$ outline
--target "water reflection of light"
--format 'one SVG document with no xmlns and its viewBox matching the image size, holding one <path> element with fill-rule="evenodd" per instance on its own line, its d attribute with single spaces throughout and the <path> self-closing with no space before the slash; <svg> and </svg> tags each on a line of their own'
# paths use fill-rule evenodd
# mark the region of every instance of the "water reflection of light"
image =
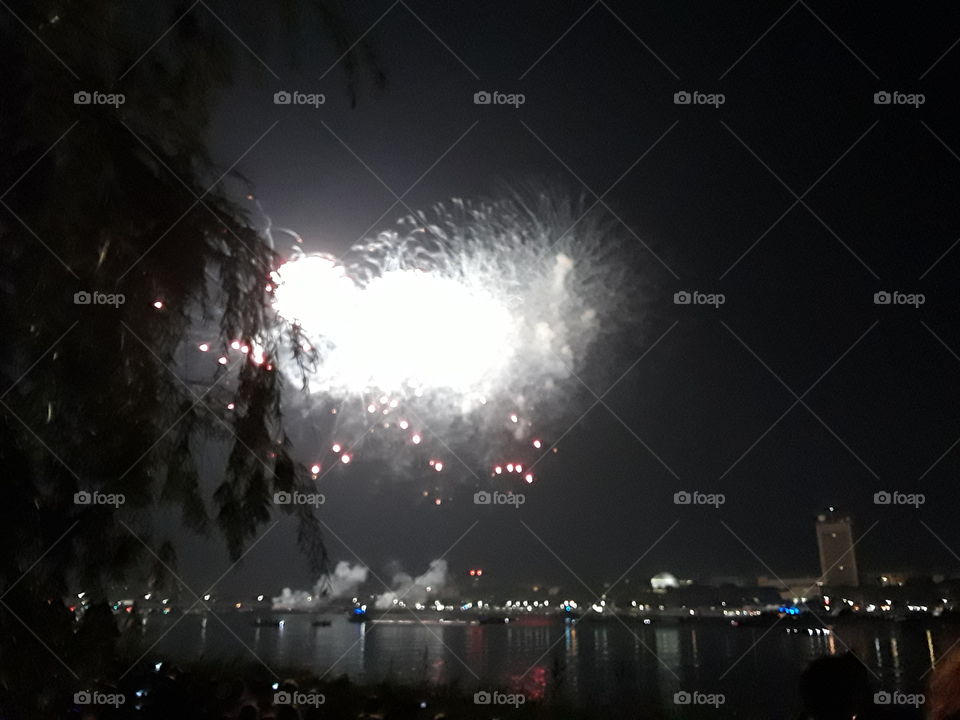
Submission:
<svg viewBox="0 0 960 720">
<path fill-rule="evenodd" d="M 900 658 L 898 648 L 898 640 L 894 637 L 890 637 L 890 646 L 893 663 L 895 678 L 899 680 L 901 675 Z"/>
<path fill-rule="evenodd" d="M 610 696 L 612 690 L 615 697 L 617 688 L 608 686 L 612 675 L 610 671 L 611 657 L 607 625 L 605 623 L 601 626 L 593 630 L 594 652 L 594 665 L 597 671 L 603 687 L 602 694 L 605 699 Z"/>
<path fill-rule="evenodd" d="M 691 639 L 692 661 L 694 667 L 699 667 L 700 665 L 699 651 L 697 639 L 697 633 L 695 628 L 691 630 Z"/>
<path fill-rule="evenodd" d="M 519 692 L 526 696 L 527 700 L 541 701 L 545 698 L 548 685 L 548 675 L 547 668 L 542 665 L 536 665 L 531 668 L 523 676 L 515 675 L 511 676 L 509 685 L 511 690 Z"/>
<path fill-rule="evenodd" d="M 465 660 L 470 667 L 475 668 L 479 668 L 484 667 L 487 651 L 486 643 L 487 637 L 485 633 L 485 626 L 479 625 L 474 626 L 470 626 L 465 636 Z"/>
<path fill-rule="evenodd" d="M 835 638 L 832 632 L 828 637 L 829 655 L 835 655 L 836 651 Z"/>
<path fill-rule="evenodd" d="M 579 680 L 578 655 L 578 639 L 577 635 L 576 622 L 564 624 L 564 635 L 566 670 L 566 675 L 565 679 L 572 695 L 576 696 L 578 690 Z"/>
<path fill-rule="evenodd" d="M 679 628 L 675 627 L 657 627 L 654 632 L 655 641 L 653 647 L 657 660 L 656 664 L 658 672 L 664 681 L 660 686 L 666 690 L 669 686 L 671 680 L 675 681 L 681 666 L 681 648 Z"/>
<path fill-rule="evenodd" d="M 678 685 L 681 667 L 679 628 L 675 627 L 657 627 L 654 631 L 654 641 L 653 648 L 656 659 L 656 670 L 659 680 L 657 684 L 660 696 L 660 701 L 664 707 L 669 707 L 674 702 L 673 693 L 679 689 Z M 651 653 L 647 653 L 645 657 L 649 657 Z"/>
<path fill-rule="evenodd" d="M 368 625 L 367 623 L 360 623 L 359 652 L 359 665 L 363 673 L 366 673 L 366 637 Z"/>
<path fill-rule="evenodd" d="M 925 632 L 926 639 L 927 641 L 928 653 L 930 664 L 930 668 L 931 670 L 935 667 L 936 663 L 936 658 L 933 640 L 931 631 L 928 628 Z"/>
</svg>

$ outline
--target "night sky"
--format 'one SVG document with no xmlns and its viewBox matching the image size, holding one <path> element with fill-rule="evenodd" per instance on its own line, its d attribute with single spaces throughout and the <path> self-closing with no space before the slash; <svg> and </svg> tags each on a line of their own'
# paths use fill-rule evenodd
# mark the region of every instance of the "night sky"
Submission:
<svg viewBox="0 0 960 720">
<path fill-rule="evenodd" d="M 598 396 L 647 351 L 599 405 L 583 387 L 570 395 L 568 415 L 543 435 L 551 442 L 581 417 L 543 465 L 521 511 L 473 506 L 476 481 L 460 467 L 461 487 L 441 508 L 423 502 L 414 484 L 365 476 L 362 468 L 326 479 L 327 504 L 321 512 L 329 546 L 333 560 L 363 561 L 383 578 L 391 562 L 417 574 L 480 520 L 447 556 L 457 576 L 482 565 L 493 587 L 540 583 L 586 594 L 577 577 L 597 592 L 632 566 L 631 585 L 665 569 L 683 577 L 819 574 L 813 521 L 828 504 L 853 514 L 862 575 L 898 570 L 954 573 L 959 563 L 960 531 L 955 521 L 960 465 L 960 342 L 956 283 L 960 268 L 960 138 L 956 79 L 960 64 L 960 8 L 950 4 L 898 5 L 807 3 L 658 3 L 598 2 L 504 3 L 374 2 L 350 5 L 348 20 L 378 56 L 387 86 L 364 85 L 353 109 L 334 50 L 322 37 L 307 33 L 288 47 L 257 51 L 224 98 L 211 135 L 218 161 L 229 167 L 276 123 L 239 164 L 275 225 L 299 231 L 310 250 L 340 253 L 367 233 L 387 228 L 406 211 L 390 191 L 415 210 L 452 197 L 477 198 L 535 180 L 604 202 L 632 245 L 622 259 L 637 269 L 632 308 L 584 378 Z M 314 582 L 296 547 L 296 521 L 285 517 L 220 585 L 221 592 L 275 592 L 283 585 L 305 588 Z M 212 582 L 230 563 L 215 543 L 183 535 L 181 560 L 188 584 Z M 326 94 L 320 109 L 274 105 L 273 92 L 283 89 Z M 875 506 L 872 497 L 879 490 L 925 493 L 920 509 Z M 674 505 L 678 490 L 725 493 L 722 509 Z M 479 90 L 525 94 L 522 108 L 473 104 Z M 874 292 L 924 293 L 923 307 L 874 305 Z M 674 305 L 674 292 L 724 293 L 722 307 Z M 675 92 L 724 93 L 724 105 L 676 105 Z M 923 106 L 874 104 L 874 92 L 924 94 Z M 238 35 L 256 25 L 237 20 Z"/>
</svg>

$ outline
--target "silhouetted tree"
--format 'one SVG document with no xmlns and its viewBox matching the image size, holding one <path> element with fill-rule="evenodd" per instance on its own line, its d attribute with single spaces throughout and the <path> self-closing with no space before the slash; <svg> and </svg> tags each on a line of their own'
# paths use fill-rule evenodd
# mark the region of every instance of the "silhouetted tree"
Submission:
<svg viewBox="0 0 960 720">
<path fill-rule="evenodd" d="M 295 489 L 307 476 L 290 456 L 280 409 L 281 376 L 269 363 L 244 362 L 235 379 L 208 388 L 214 377 L 183 382 L 170 370 L 190 325 L 203 316 L 220 319 L 220 342 L 262 340 L 269 358 L 276 350 L 264 284 L 276 260 L 267 240 L 221 182 L 225 170 L 214 165 L 206 147 L 213 103 L 243 62 L 257 63 L 221 20 L 257 51 L 295 30 L 331 40 L 346 72 L 346 90 L 352 99 L 364 79 L 380 80 L 369 51 L 325 2 L 110 2 L 99 0 L 7 0 L 0 13 L 0 317 L 5 336 L 0 353 L 0 464 L 4 485 L 0 517 L 0 716 L 53 716 L 65 687 L 100 673 L 113 642 L 101 632 L 107 588 L 139 570 L 159 581 L 174 558 L 171 544 L 151 537 L 147 512 L 161 503 L 180 508 L 184 522 L 195 530 L 219 529 L 235 559 L 267 520 L 273 491 Z M 195 462 L 195 450 L 205 437 L 231 444 L 227 466 L 212 497 L 205 497 Z M 79 632 L 62 601 L 71 583 L 80 583 L 96 609 Z M 301 543 L 317 564 L 325 557 L 315 516 L 299 513 Z M 126 496 L 122 510 L 74 503 L 74 493 L 95 489 Z M 74 104 L 74 92 L 94 89 L 125 94 L 122 107 Z M 119 308 L 74 305 L 74 292 L 94 290 L 126 296 Z M 91 653 L 90 637 L 99 638 L 97 659 Z M 228 392 L 236 411 L 224 414 Z"/>
</svg>

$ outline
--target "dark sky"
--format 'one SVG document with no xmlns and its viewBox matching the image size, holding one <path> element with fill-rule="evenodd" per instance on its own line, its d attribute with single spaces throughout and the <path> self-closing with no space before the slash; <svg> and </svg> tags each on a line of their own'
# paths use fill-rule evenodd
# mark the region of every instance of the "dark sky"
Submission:
<svg viewBox="0 0 960 720">
<path fill-rule="evenodd" d="M 782 576 L 818 571 L 813 522 L 828 504 L 854 514 L 863 574 L 892 569 L 956 571 L 959 450 L 960 335 L 956 282 L 960 267 L 960 173 L 957 85 L 960 7 L 932 2 L 907 10 L 864 3 L 650 3 L 646 2 L 454 3 L 413 0 L 350 4 L 349 21 L 375 51 L 388 83 L 383 91 L 365 90 L 353 110 L 331 45 L 314 33 L 252 59 L 221 106 L 213 134 L 218 160 L 229 166 L 273 123 L 278 123 L 239 163 L 275 224 L 299 231 L 311 249 L 341 252 L 375 223 L 380 230 L 404 213 L 384 184 L 416 209 L 448 198 L 495 195 L 501 184 L 543 179 L 592 198 L 619 181 L 603 199 L 625 224 L 639 278 L 630 299 L 637 311 L 603 353 L 594 391 L 600 394 L 650 346 L 657 345 L 563 440 L 518 513 L 474 507 L 472 479 L 442 508 L 424 504 L 413 484 L 378 484 L 362 474 L 332 478 L 322 518 L 350 549 L 328 535 L 332 558 L 354 560 L 351 549 L 380 575 L 391 561 L 419 573 L 475 522 L 480 521 L 447 557 L 455 574 L 483 565 L 491 582 L 559 584 L 584 595 L 575 575 L 595 589 L 616 579 L 673 526 L 629 574 L 634 583 L 664 569 L 686 577 L 769 574 L 760 559 Z M 312 583 L 296 549 L 294 522 L 286 518 L 220 585 L 224 591 Z M 186 542 L 183 562 L 188 580 L 211 581 L 230 563 L 203 543 Z M 272 94 L 279 89 L 326 93 L 321 109 L 273 105 Z M 682 489 L 726 494 L 722 509 L 676 506 L 672 494 Z M 925 492 L 926 504 L 918 509 L 875 506 L 875 491 Z M 727 302 L 718 309 L 673 304 L 676 291 L 723 292 Z M 874 305 L 875 291 L 923 292 L 927 302 L 920 308 Z M 472 95 L 481 89 L 526 94 L 524 106 L 476 106 Z M 674 92 L 724 93 L 722 107 L 675 105 Z M 874 92 L 924 93 L 922 107 L 875 105 Z M 586 391 L 571 395 L 568 426 L 593 403 Z"/>
</svg>

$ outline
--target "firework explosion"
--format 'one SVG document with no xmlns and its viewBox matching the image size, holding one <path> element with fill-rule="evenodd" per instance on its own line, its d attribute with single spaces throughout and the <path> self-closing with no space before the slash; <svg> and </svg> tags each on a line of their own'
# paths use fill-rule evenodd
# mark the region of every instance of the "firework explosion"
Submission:
<svg viewBox="0 0 960 720">
<path fill-rule="evenodd" d="M 460 201 L 403 219 L 399 231 L 385 232 L 352 248 L 342 259 L 298 251 L 273 272 L 268 289 L 288 340 L 276 366 L 308 391 L 295 400 L 314 428 L 312 444 L 322 445 L 310 463 L 313 475 L 365 456 L 390 457 L 393 464 L 406 462 L 432 474 L 474 463 L 492 478 L 532 483 L 536 475 L 527 468 L 552 449 L 548 431 L 551 421 L 560 413 L 591 348 L 613 322 L 624 281 L 622 269 L 606 259 L 615 248 L 604 228 L 582 215 L 576 203 L 555 203 L 543 194 L 532 211 L 519 200 L 474 205 Z"/>
</svg>

